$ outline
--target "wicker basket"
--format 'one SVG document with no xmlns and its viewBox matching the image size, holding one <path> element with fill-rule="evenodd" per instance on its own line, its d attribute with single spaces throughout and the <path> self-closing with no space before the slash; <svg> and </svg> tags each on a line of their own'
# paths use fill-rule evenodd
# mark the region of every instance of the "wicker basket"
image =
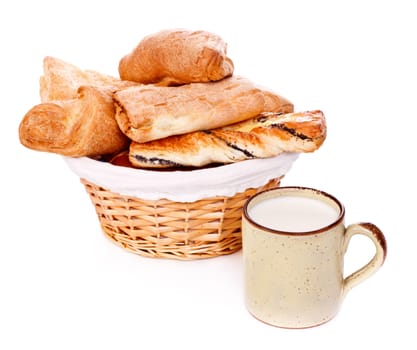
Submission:
<svg viewBox="0 0 417 350">
<path fill-rule="evenodd" d="M 145 200 L 112 192 L 81 178 L 81 180 L 90 196 L 103 231 L 110 239 L 120 246 L 129 251 L 143 256 L 150 257 L 190 260 L 214 257 L 233 253 L 241 249 L 241 216 L 244 203 L 249 197 L 261 190 L 278 186 L 282 177 L 271 180 L 264 186 L 248 189 L 231 197 L 221 196 L 203 199 L 192 202 L 177 202 L 166 199 L 154 200 Z"/>
</svg>

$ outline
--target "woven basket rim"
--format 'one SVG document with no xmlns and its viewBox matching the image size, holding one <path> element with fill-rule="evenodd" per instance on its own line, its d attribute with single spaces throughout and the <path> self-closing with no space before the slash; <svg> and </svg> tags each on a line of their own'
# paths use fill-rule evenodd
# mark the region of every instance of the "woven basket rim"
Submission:
<svg viewBox="0 0 417 350">
<path fill-rule="evenodd" d="M 65 161 L 72 171 L 80 177 L 109 190 L 123 195 L 152 200 L 165 198 L 178 202 L 192 202 L 200 199 L 218 196 L 225 196 L 229 197 L 244 191 L 248 188 L 256 188 L 265 184 L 270 180 L 285 175 L 298 157 L 298 153 L 284 153 L 276 157 L 261 159 L 254 159 L 206 169 L 186 171 L 160 172 L 152 170 L 135 169 L 118 166 L 85 157 L 78 158 L 64 157 Z"/>
</svg>

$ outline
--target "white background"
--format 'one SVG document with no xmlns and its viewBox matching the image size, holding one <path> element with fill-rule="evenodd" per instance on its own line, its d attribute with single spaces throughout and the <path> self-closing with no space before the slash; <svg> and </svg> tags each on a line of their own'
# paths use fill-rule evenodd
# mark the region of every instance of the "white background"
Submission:
<svg viewBox="0 0 417 350">
<path fill-rule="evenodd" d="M 415 279 L 417 233 L 416 228 L 416 155 L 416 25 L 413 1 L 236 1 L 137 1 L 65 2 L 41 1 L 4 1 L 0 6 L 1 147 L 2 153 L 1 180 L 0 277 L 0 349 L 219 349 L 243 347 L 301 349 L 339 349 L 393 347 L 416 349 L 415 329 L 417 309 Z M 283 181 L 283 185 L 303 185 L 322 189 L 338 197 L 347 206 L 346 222 L 372 221 L 382 229 L 388 241 L 388 255 L 385 265 L 373 276 L 348 294 L 337 317 L 325 325 L 307 330 L 285 330 L 265 325 L 248 314 L 243 303 L 241 253 L 208 260 L 187 262 L 150 259 L 128 253 L 111 243 L 101 232 L 90 200 L 79 181 L 59 156 L 29 150 L 20 145 L 17 130 L 21 119 L 32 106 L 39 103 L 38 80 L 42 72 L 42 58 L 47 55 L 55 56 L 81 67 L 117 76 L 118 60 L 130 51 L 142 37 L 159 30 L 174 27 L 209 30 L 218 34 L 228 43 L 229 55 L 235 63 L 235 72 L 292 99 L 297 110 L 321 109 L 327 117 L 328 135 L 326 142 L 316 153 L 301 155 Z M 346 258 L 346 273 L 364 264 L 374 252 L 366 239 L 354 239 Z"/>
</svg>

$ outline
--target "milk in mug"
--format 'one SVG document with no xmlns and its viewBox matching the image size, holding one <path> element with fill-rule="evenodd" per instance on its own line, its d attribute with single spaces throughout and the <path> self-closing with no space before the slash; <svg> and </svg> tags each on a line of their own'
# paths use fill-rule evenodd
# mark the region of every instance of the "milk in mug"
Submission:
<svg viewBox="0 0 417 350">
<path fill-rule="evenodd" d="M 305 197 L 287 195 L 266 199 L 256 204 L 249 211 L 249 215 L 252 220 L 262 226 L 275 230 L 289 232 L 306 232 L 318 230 L 331 224 L 336 221 L 340 214 L 340 210 L 337 208 L 317 199 Z"/>
</svg>

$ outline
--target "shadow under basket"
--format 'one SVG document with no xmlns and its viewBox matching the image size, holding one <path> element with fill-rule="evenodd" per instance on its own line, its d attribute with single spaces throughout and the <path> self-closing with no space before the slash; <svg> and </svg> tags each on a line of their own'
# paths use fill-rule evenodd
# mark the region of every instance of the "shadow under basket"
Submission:
<svg viewBox="0 0 417 350">
<path fill-rule="evenodd" d="M 248 198 L 262 190 L 279 186 L 282 177 L 271 180 L 263 186 L 256 188 L 251 188 L 229 197 L 223 196 L 202 199 L 194 202 L 177 202 L 166 199 L 154 200 L 145 200 L 112 192 L 81 178 L 81 182 L 85 187 L 95 208 L 103 232 L 115 243 L 128 251 L 147 257 L 190 260 L 209 258 L 233 253 L 241 249 L 242 244 L 241 231 L 241 220 L 243 205 Z"/>
</svg>

